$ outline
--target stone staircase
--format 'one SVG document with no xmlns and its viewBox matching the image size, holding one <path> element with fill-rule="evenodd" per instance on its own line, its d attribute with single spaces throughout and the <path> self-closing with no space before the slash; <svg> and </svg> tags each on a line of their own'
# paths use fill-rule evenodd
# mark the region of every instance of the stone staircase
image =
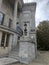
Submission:
<svg viewBox="0 0 49 65">
<path fill-rule="evenodd" d="M 19 52 L 18 48 L 13 49 L 9 54 L 9 57 L 15 59 L 19 60 Z"/>
<path fill-rule="evenodd" d="M 11 53 L 10 51 L 7 57 L 4 57 L 0 58 L 0 65 L 10 65 L 21 62 L 19 60 L 19 50 L 17 46 L 15 49 L 11 50 Z"/>
<path fill-rule="evenodd" d="M 4 57 L 5 58 L 0 58 L 0 65 L 10 65 L 20 62 L 17 60 L 12 58 Z"/>
</svg>

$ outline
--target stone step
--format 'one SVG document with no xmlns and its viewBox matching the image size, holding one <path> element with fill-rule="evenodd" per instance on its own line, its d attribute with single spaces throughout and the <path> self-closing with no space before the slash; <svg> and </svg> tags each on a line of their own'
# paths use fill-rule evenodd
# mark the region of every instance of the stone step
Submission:
<svg viewBox="0 0 49 65">
<path fill-rule="evenodd" d="M 18 49 L 14 49 L 13 51 L 20 51 Z"/>
<path fill-rule="evenodd" d="M 11 65 L 11 64 L 19 62 L 18 60 L 12 58 L 8 58 L 4 57 L 6 58 L 0 58 L 0 64 L 3 65 Z"/>
<path fill-rule="evenodd" d="M 15 56 L 15 57 L 19 55 L 13 54 L 8 55 L 11 56 Z"/>
<path fill-rule="evenodd" d="M 11 54 L 13 55 L 9 55 L 9 57 L 13 57 L 11 56 L 17 57 L 19 55 Z"/>
<path fill-rule="evenodd" d="M 17 50 L 17 48 L 13 49 L 10 53 L 8 57 L 12 58 L 17 59 L 19 58 L 19 54 Z"/>
<path fill-rule="evenodd" d="M 20 53 L 16 52 L 12 52 L 8 55 L 18 55 Z"/>
<path fill-rule="evenodd" d="M 12 52 L 9 54 L 18 54 L 18 52 Z"/>
<path fill-rule="evenodd" d="M 11 58 L 15 59 L 20 60 L 19 57 L 20 56 L 8 56 Z"/>
</svg>

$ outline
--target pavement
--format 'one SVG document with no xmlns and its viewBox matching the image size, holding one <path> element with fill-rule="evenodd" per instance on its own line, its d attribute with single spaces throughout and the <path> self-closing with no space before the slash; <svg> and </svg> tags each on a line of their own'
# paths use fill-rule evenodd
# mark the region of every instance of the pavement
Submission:
<svg viewBox="0 0 49 65">
<path fill-rule="evenodd" d="M 31 62 L 33 63 L 27 65 L 31 65 L 49 65 L 49 51 L 38 51 L 37 57 L 38 58 Z M 19 62 L 17 61 L 19 60 L 16 60 L 12 58 L 0 58 L 0 65 L 8 65 L 6 64 L 12 65 L 26 65 L 27 64 L 18 63 Z M 15 62 L 18 62 L 17 63 L 16 63 L 13 62 Z M 12 64 L 10 63 L 14 63 Z"/>
<path fill-rule="evenodd" d="M 7 65 L 18 62 L 18 60 L 12 58 L 8 58 L 4 57 L 6 58 L 0 58 L 0 65 Z"/>
<path fill-rule="evenodd" d="M 49 51 L 38 51 L 37 58 L 38 59 L 36 59 L 30 64 L 27 65 L 49 65 Z M 27 64 L 22 64 L 19 63 L 15 64 L 11 64 L 14 65 L 25 65 Z"/>
<path fill-rule="evenodd" d="M 0 48 L 0 57 L 6 56 L 8 53 L 9 51 L 7 46 L 6 48 L 0 47 Z"/>
</svg>

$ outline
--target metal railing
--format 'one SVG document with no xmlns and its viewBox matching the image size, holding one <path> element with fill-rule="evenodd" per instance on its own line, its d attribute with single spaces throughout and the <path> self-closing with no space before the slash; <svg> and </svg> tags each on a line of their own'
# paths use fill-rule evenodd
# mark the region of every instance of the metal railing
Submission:
<svg viewBox="0 0 49 65">
<path fill-rule="evenodd" d="M 1 25 L 0 24 L 0 29 L 5 29 L 2 31 L 7 30 L 10 32 L 15 33 L 21 36 L 23 35 L 23 32 L 21 28 L 19 27 L 18 26 L 18 30 L 13 29 L 8 27 L 9 26 Z"/>
</svg>

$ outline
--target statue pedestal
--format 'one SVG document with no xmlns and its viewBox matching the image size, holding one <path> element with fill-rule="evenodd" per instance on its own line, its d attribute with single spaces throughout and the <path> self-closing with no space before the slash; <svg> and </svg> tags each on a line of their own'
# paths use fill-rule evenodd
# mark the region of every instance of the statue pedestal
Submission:
<svg viewBox="0 0 49 65">
<path fill-rule="evenodd" d="M 20 40 L 19 53 L 20 62 L 28 64 L 33 61 L 31 60 L 34 60 L 35 58 L 35 43 L 30 43 L 32 42 L 28 39 L 30 38 L 26 39 L 24 39 Z"/>
</svg>

